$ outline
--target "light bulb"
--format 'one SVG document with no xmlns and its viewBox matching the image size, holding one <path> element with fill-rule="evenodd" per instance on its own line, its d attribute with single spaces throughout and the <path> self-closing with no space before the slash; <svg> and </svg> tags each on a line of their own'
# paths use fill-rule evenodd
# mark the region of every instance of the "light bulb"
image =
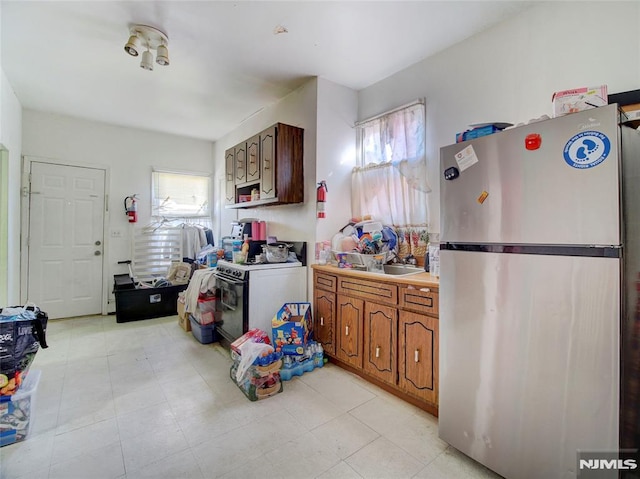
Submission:
<svg viewBox="0 0 640 479">
<path fill-rule="evenodd" d="M 127 53 L 132 56 L 138 56 L 140 47 L 141 46 L 141 42 L 138 36 L 135 34 L 130 36 L 130 37 L 124 48 Z"/>
<path fill-rule="evenodd" d="M 149 50 L 143 52 L 140 65 L 142 69 L 149 70 L 153 70 L 153 56 Z"/>
<path fill-rule="evenodd" d="M 159 65 L 165 66 L 170 64 L 168 51 L 167 47 L 163 44 L 158 46 L 157 50 L 156 59 L 156 63 L 161 64 Z"/>
</svg>

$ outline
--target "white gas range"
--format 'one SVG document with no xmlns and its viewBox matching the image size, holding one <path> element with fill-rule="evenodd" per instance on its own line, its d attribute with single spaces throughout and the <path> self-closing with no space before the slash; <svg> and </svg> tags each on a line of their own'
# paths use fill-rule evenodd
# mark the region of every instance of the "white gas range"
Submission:
<svg viewBox="0 0 640 479">
<path fill-rule="evenodd" d="M 306 247 L 304 243 L 290 242 L 298 245 L 298 261 L 278 263 L 257 263 L 239 264 L 223 260 L 219 261 L 216 270 L 217 285 L 220 290 L 221 302 L 221 320 L 216 326 L 217 331 L 229 344 L 250 329 L 258 328 L 271 335 L 271 321 L 282 305 L 288 302 L 307 302 L 307 282 Z"/>
</svg>

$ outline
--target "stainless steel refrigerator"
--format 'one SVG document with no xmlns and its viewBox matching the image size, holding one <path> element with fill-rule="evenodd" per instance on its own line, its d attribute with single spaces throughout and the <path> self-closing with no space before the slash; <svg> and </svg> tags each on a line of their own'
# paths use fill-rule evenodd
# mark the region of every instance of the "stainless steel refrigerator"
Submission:
<svg viewBox="0 0 640 479">
<path fill-rule="evenodd" d="M 640 265 L 640 132 L 619 125 L 618 105 L 611 105 L 503 131 L 504 132 L 441 148 L 440 358 L 439 435 L 443 440 L 506 478 L 568 478 L 577 476 L 577 451 L 617 451 L 621 447 L 638 447 L 640 393 L 638 389 L 638 344 Z"/>
</svg>

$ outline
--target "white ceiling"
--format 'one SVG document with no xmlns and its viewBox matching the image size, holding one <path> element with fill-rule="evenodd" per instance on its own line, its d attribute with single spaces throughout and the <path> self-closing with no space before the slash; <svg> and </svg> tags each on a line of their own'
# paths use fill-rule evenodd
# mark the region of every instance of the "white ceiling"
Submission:
<svg viewBox="0 0 640 479">
<path fill-rule="evenodd" d="M 120 125 L 147 129 L 214 141 L 234 129 L 247 117 L 284 97 L 311 77 L 318 76 L 357 90 L 364 88 L 528 8 L 532 2 L 517 1 L 283 1 L 167 1 L 163 2 L 141 1 L 2 1 L 0 5 L 2 53 L 2 67 L 23 108 L 64 114 Z M 128 38 L 130 25 L 137 23 L 158 27 L 169 36 L 170 67 L 155 64 L 154 72 L 139 68 L 140 57 L 127 56 L 123 48 Z M 276 26 L 284 26 L 289 33 L 273 34 Z"/>
</svg>

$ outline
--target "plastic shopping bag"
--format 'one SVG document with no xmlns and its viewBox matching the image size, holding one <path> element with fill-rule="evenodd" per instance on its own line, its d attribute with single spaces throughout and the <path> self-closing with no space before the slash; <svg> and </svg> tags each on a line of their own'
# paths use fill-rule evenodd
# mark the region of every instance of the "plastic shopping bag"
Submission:
<svg viewBox="0 0 640 479">
<path fill-rule="evenodd" d="M 25 307 L 17 307 L 3 308 L 0 312 L 0 395 L 12 395 L 18 390 L 22 382 L 23 376 L 27 374 L 30 366 L 34 359 L 39 347 L 47 348 L 45 332 L 48 315 L 40 310 L 37 306 L 29 306 Z"/>
</svg>

